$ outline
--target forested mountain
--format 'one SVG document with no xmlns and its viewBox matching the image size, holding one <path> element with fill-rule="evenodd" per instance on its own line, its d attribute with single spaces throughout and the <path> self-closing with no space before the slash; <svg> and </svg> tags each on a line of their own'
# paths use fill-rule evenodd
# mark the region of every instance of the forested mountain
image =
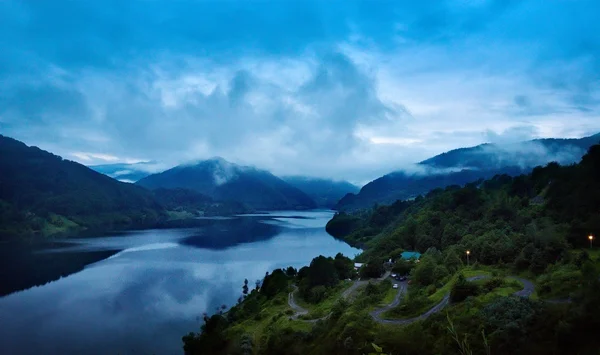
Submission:
<svg viewBox="0 0 600 355">
<path fill-rule="evenodd" d="M 205 317 L 201 333 L 191 333 L 183 337 L 185 352 L 189 354 L 226 354 L 249 353 L 272 354 L 415 354 L 424 355 L 447 354 L 595 354 L 600 346 L 600 340 L 595 334 L 600 318 L 600 257 L 590 246 L 588 236 L 600 236 L 600 145 L 595 145 L 576 165 L 564 166 L 554 163 L 534 168 L 530 174 L 515 177 L 500 175 L 484 181 L 436 189 L 411 201 L 398 201 L 393 204 L 350 213 L 339 213 L 326 225 L 329 232 L 350 243 L 365 248 L 356 261 L 366 263 L 360 270 L 361 281 L 340 281 L 344 277 L 353 278 L 352 263 L 340 255 L 333 258 L 316 257 L 308 267 L 273 271 L 265 276 L 262 285 L 249 293 L 246 285 L 239 303 L 226 312 Z M 409 278 L 411 282 L 385 281 L 374 279 L 383 273 L 384 268 Z M 406 250 L 423 252 L 419 262 L 403 260 L 399 256 Z M 305 313 L 298 312 L 297 298 L 302 298 Z M 296 285 L 297 291 L 290 293 L 290 285 Z M 393 289 L 392 282 L 402 285 Z"/>
<path fill-rule="evenodd" d="M 485 144 L 469 148 L 463 148 L 447 152 L 426 160 L 418 164 L 417 172 L 411 173 L 401 171 L 390 173 L 371 182 L 364 186 L 358 194 L 348 194 L 336 204 L 335 209 L 342 211 L 346 211 L 372 207 L 376 203 L 390 204 L 399 199 L 410 199 L 436 188 L 454 185 L 462 185 L 480 178 L 487 179 L 499 174 L 507 174 L 513 176 L 529 172 L 533 167 L 551 162 L 557 162 L 564 165 L 577 162 L 592 145 L 600 143 L 600 133 L 596 135 L 579 139 L 542 139 L 507 145 Z"/>
<path fill-rule="evenodd" d="M 266 171 L 250 167 L 241 166 L 228 162 L 221 158 L 216 158 L 189 165 L 181 165 L 161 173 L 151 175 L 138 181 L 138 185 L 151 189 L 164 188 L 184 188 L 193 190 L 217 200 L 242 202 L 252 208 L 266 210 L 289 209 L 308 209 L 316 207 L 316 203 L 306 194 L 277 177 Z"/>
<path fill-rule="evenodd" d="M 99 165 L 89 166 L 89 168 L 118 180 L 133 183 L 147 176 L 156 171 L 155 168 L 156 162 L 140 162 L 130 164 L 124 163 L 120 163 Z"/>
<path fill-rule="evenodd" d="M 472 248 L 477 258 L 482 261 L 492 263 L 514 259 L 530 240 L 538 247 L 558 236 L 573 246 L 587 245 L 587 235 L 600 233 L 600 216 L 597 212 L 600 205 L 600 145 L 594 145 L 579 164 L 564 166 L 554 163 L 534 168 L 530 174 L 513 177 L 506 175 L 498 175 L 488 180 L 469 183 L 465 187 L 453 186 L 436 189 L 411 201 L 398 201 L 391 205 L 378 207 L 348 214 L 344 213 L 337 214 L 327 225 L 328 232 L 353 244 L 365 246 L 373 253 L 381 256 L 397 248 L 405 248 L 423 252 L 432 247 L 443 249 L 458 243 L 465 243 L 466 249 Z M 549 251 L 547 246 L 542 253 Z"/>
<path fill-rule="evenodd" d="M 66 160 L 35 147 L 29 147 L 21 142 L 0 135 L 0 237 L 20 235 L 49 234 L 86 227 L 128 225 L 150 225 L 156 222 L 164 212 L 162 208 L 149 191 L 137 186 L 120 182 L 77 163 Z"/>
<path fill-rule="evenodd" d="M 317 178 L 302 176 L 285 176 L 281 178 L 291 185 L 297 188 L 309 196 L 317 203 L 318 207 L 322 207 L 331 208 L 344 196 L 349 193 L 357 193 L 360 189 L 356 186 L 346 181 L 336 181 L 328 179 Z"/>
</svg>

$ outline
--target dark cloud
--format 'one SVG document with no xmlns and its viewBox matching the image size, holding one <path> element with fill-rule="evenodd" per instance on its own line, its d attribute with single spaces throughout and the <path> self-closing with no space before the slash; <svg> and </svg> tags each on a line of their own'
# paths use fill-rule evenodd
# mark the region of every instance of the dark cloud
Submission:
<svg viewBox="0 0 600 355">
<path fill-rule="evenodd" d="M 447 1 L 427 2 L 385 1 L 285 1 L 270 3 L 251 1 L 103 1 L 11 1 L 0 1 L 0 129 L 4 133 L 51 150 L 66 157 L 111 155 L 121 160 L 135 158 L 171 164 L 218 155 L 245 164 L 254 164 L 284 174 L 309 174 L 363 181 L 449 149 L 488 141 L 507 142 L 553 135 L 581 136 L 600 129 L 597 116 L 600 100 L 600 63 L 598 56 L 600 25 L 595 17 L 600 5 L 593 1 L 542 3 L 535 1 Z"/>
</svg>

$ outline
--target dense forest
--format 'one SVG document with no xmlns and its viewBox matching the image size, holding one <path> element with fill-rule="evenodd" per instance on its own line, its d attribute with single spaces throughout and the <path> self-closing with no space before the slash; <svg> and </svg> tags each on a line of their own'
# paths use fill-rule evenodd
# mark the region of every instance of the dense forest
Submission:
<svg viewBox="0 0 600 355">
<path fill-rule="evenodd" d="M 339 211 L 354 211 L 371 207 L 375 204 L 390 204 L 397 200 L 404 200 L 416 197 L 421 194 L 427 194 L 430 190 L 455 185 L 461 186 L 479 179 L 489 179 L 497 175 L 504 175 L 516 176 L 530 172 L 535 166 L 544 165 L 552 161 L 567 165 L 578 162 L 591 146 L 600 143 L 600 133 L 592 136 L 579 139 L 541 139 L 516 143 L 517 147 L 492 144 L 483 144 L 478 146 L 453 150 L 420 162 L 414 172 L 397 171 L 383 176 L 365 185 L 358 194 L 349 193 L 336 204 L 335 209 Z"/>
<path fill-rule="evenodd" d="M 80 229 L 84 226 L 88 228 L 127 225 L 151 225 L 164 216 L 164 210 L 149 191 L 139 187 L 120 182 L 92 170 L 80 164 L 66 160 L 35 147 L 29 147 L 22 143 L 7 137 L 0 136 L 0 236 L 48 235 Z"/>
<path fill-rule="evenodd" d="M 531 174 L 514 177 L 499 175 L 487 180 L 475 181 L 463 187 L 455 186 L 434 190 L 411 201 L 401 201 L 350 214 L 338 213 L 326 228 L 331 234 L 365 250 L 356 260 L 366 263 L 364 268 L 374 265 L 368 272 L 361 269 L 362 280 L 380 275 L 384 265 L 389 271 L 409 277 L 407 291 L 397 305 L 392 302 L 396 293 L 388 281 L 378 282 L 374 279 L 366 285 L 344 280 L 347 263 L 343 257 L 314 259 L 309 267 L 299 270 L 279 270 L 269 275 L 251 291 L 243 287 L 239 304 L 228 311 L 206 317 L 201 332 L 184 336 L 185 351 L 189 354 L 361 354 L 369 353 L 420 354 L 595 354 L 600 346 L 600 339 L 594 337 L 600 321 L 599 253 L 592 249 L 589 237 L 600 234 L 600 146 L 593 146 L 578 165 L 563 166 L 553 163 L 533 169 Z M 285 301 L 295 293 L 310 313 L 299 317 Z M 406 250 L 423 252 L 420 262 L 402 260 L 398 255 Z M 374 309 L 381 309 L 381 318 L 392 322 L 378 321 L 373 315 Z M 410 319 L 424 314 L 429 316 L 394 324 L 393 319 Z M 353 297 L 345 297 L 348 290 L 354 291 Z M 437 312 L 426 311 L 439 304 Z M 390 303 L 390 308 L 379 308 Z"/>
<path fill-rule="evenodd" d="M 69 235 L 87 229 L 109 230 L 127 228 L 143 228 L 154 227 L 170 220 L 190 218 L 199 215 L 219 215 L 253 211 L 241 203 L 218 201 L 193 191 L 161 189 L 153 192 L 132 184 L 120 182 L 75 162 L 69 161 L 35 147 L 31 147 L 11 138 L 0 136 L 0 240 L 10 238 L 34 238 L 52 236 Z"/>
</svg>

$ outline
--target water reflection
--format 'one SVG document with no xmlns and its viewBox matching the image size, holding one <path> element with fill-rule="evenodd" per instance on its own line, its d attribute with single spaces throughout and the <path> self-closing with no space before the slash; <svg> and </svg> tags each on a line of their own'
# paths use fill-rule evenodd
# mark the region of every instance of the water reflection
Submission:
<svg viewBox="0 0 600 355">
<path fill-rule="evenodd" d="M 73 241 L 67 253 L 78 253 L 93 250 L 121 250 L 109 258 L 90 264 L 82 271 L 43 286 L 16 293 L 0 299 L 0 353 L 39 354 L 67 353 L 106 354 L 110 353 L 171 354 L 181 353 L 181 335 L 197 329 L 202 312 L 213 312 L 222 304 L 234 304 L 240 295 L 244 278 L 248 278 L 251 284 L 273 268 L 290 266 L 301 267 L 320 254 L 332 256 L 339 252 L 352 256 L 358 251 L 327 235 L 323 229 L 331 214 L 327 212 L 294 212 L 267 216 L 249 216 L 229 221 L 220 221 L 205 229 L 160 230 L 129 233 L 125 236 Z M 64 249 L 52 252 L 65 253 Z"/>
</svg>

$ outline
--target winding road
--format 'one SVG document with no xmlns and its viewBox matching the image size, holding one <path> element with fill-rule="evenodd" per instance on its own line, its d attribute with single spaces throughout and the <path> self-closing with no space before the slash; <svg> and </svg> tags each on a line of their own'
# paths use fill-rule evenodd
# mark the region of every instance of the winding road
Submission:
<svg viewBox="0 0 600 355">
<path fill-rule="evenodd" d="M 394 324 L 399 325 L 408 324 L 428 318 L 432 314 L 436 313 L 443 309 L 449 302 L 449 293 L 444 296 L 441 302 L 422 314 L 416 317 L 410 318 L 389 320 L 380 318 L 382 314 L 396 307 L 400 304 L 402 297 L 407 291 L 408 286 L 406 281 L 398 283 L 398 291 L 393 301 L 388 305 L 374 310 L 370 312 L 371 317 L 377 322 L 381 324 Z M 535 287 L 531 281 L 515 276 L 507 277 L 516 280 L 522 283 L 524 288 L 512 294 L 515 296 L 528 298 L 533 294 Z M 288 305 L 296 312 L 290 319 L 297 319 L 301 316 L 309 313 L 309 311 L 298 305 L 293 298 L 297 290 L 297 286 L 293 285 L 293 289 L 288 296 Z M 370 281 L 363 281 L 357 280 L 349 288 L 342 293 L 342 298 L 347 299 L 361 286 L 365 285 Z M 491 277 L 487 275 L 479 275 L 467 278 L 468 281 L 475 281 Z M 318 319 L 308 320 L 301 320 L 312 323 L 329 318 L 330 314 Z M 381 278 L 376 280 L 376 282 L 384 281 L 389 276 L 388 272 Z"/>
</svg>

